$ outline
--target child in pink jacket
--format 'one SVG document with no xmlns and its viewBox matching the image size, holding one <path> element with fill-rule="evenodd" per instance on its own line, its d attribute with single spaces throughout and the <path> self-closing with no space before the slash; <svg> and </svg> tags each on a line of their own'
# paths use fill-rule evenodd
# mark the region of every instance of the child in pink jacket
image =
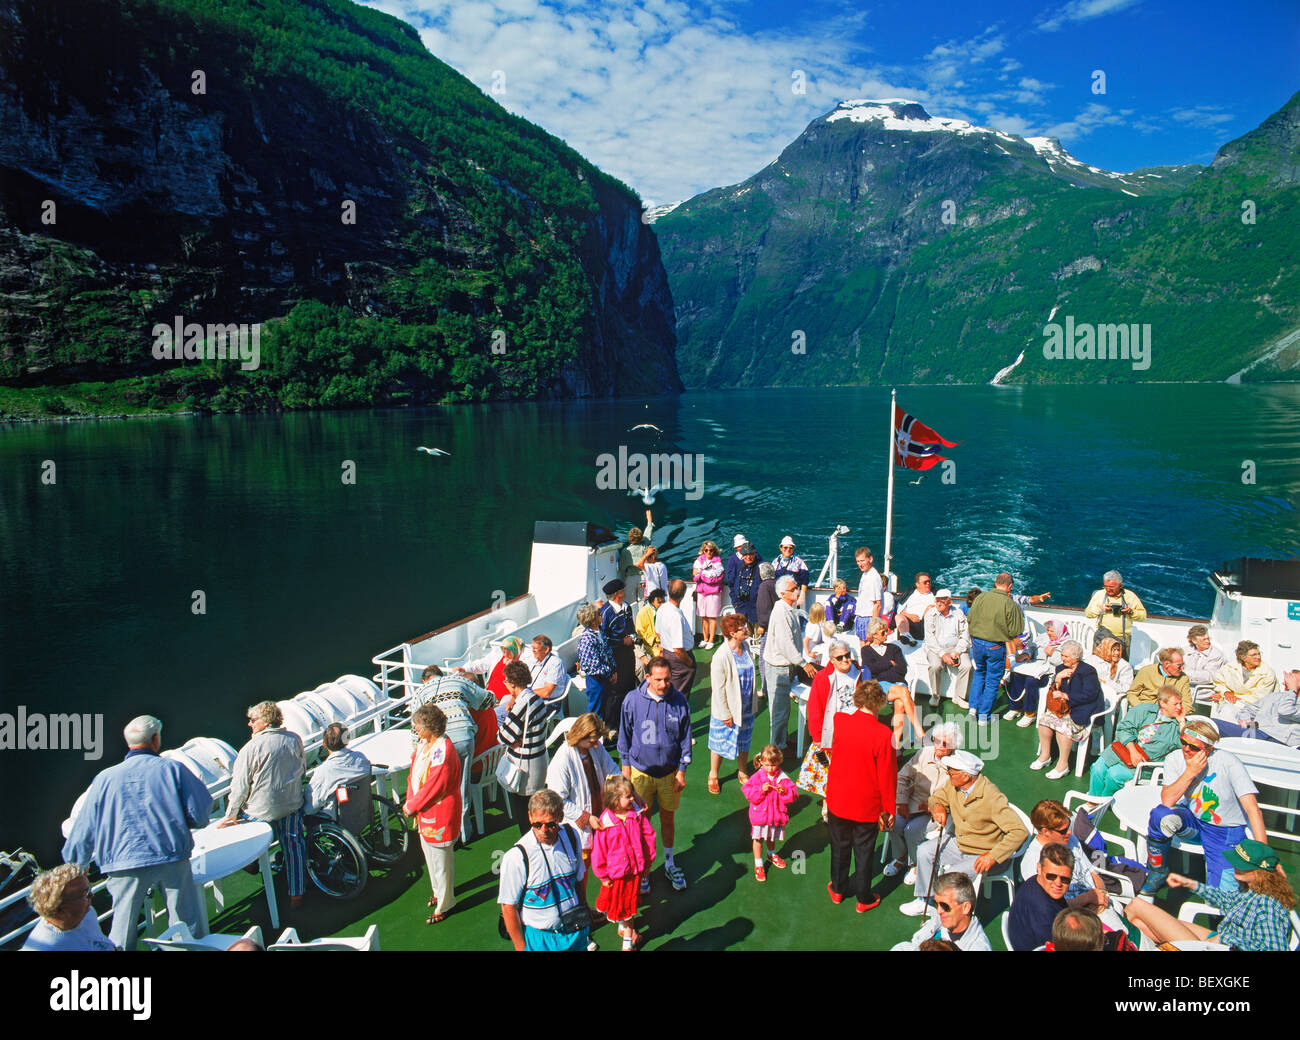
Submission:
<svg viewBox="0 0 1300 1040">
<path fill-rule="evenodd" d="M 750 804 L 749 814 L 755 866 L 755 879 L 760 882 L 766 882 L 763 847 L 765 841 L 772 866 L 783 869 L 787 862 L 775 852 L 775 842 L 785 840 L 785 826 L 789 820 L 788 806 L 799 796 L 794 783 L 779 770 L 784 757 L 782 751 L 773 745 L 767 745 L 755 760 L 756 769 L 743 786 L 742 790 Z"/>
<path fill-rule="evenodd" d="M 656 834 L 643 810 L 637 806 L 631 781 L 621 775 L 613 775 L 606 780 L 603 791 L 603 803 L 606 807 L 593 829 L 591 870 L 601 880 L 601 889 L 596 902 L 596 909 L 617 925 L 624 951 L 634 951 L 641 938 L 631 923 L 637 912 L 641 877 L 649 871 L 655 855 Z"/>
</svg>

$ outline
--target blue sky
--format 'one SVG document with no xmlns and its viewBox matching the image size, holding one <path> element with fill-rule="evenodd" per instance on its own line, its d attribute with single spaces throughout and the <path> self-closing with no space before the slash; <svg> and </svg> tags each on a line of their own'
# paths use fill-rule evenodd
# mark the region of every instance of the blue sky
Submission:
<svg viewBox="0 0 1300 1040">
<path fill-rule="evenodd" d="M 1300 89 L 1300 4 L 1293 0 L 1260 0 L 1237 7 L 1203 0 L 1020 0 L 995 4 L 925 0 L 804 0 L 703 0 L 365 0 L 417 27 L 427 47 L 510 110 L 540 125 L 640 192 L 648 203 L 667 203 L 747 178 L 776 157 L 811 121 L 844 99 L 901 97 L 919 100 L 932 113 L 1028 136 L 1054 136 L 1086 163 L 1117 171 L 1162 164 L 1208 163 L 1220 145 L 1252 129 Z M 1105 73 L 1104 93 L 1094 92 L 1096 70 Z"/>
</svg>

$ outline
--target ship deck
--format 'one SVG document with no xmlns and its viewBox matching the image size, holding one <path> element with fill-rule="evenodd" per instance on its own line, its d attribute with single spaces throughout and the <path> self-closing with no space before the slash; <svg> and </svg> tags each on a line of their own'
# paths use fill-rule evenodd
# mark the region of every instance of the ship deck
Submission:
<svg viewBox="0 0 1300 1040">
<path fill-rule="evenodd" d="M 885 950 L 912 935 L 922 922 L 898 913 L 913 894 L 900 875 L 881 879 L 878 841 L 875 877 L 882 904 L 866 914 L 855 914 L 851 897 L 838 906 L 828 899 L 829 843 L 818 800 L 803 792 L 793 806 L 782 853 L 791 864 L 787 870 L 769 869 L 766 884 L 754 880 L 747 807 L 736 780 L 734 763 L 722 767 L 720 796 L 707 793 L 709 702 L 707 663 L 713 652 L 697 650 L 699 679 L 691 698 L 696 749 L 677 822 L 676 859 L 688 878 L 688 889 L 675 893 L 662 874 L 662 853 L 656 860 L 651 893 L 643 902 L 637 926 L 646 936 L 645 949 Z M 486 832 L 455 853 L 456 908 L 444 922 L 426 926 L 428 887 L 423 860 L 415 848 L 399 868 L 373 873 L 365 889 L 354 901 L 333 901 L 308 886 L 308 900 L 298 912 L 290 912 L 282 878 L 277 878 L 283 927 L 294 926 L 302 938 L 361 935 L 371 923 L 377 925 L 383 950 L 507 950 L 510 944 L 497 935 L 497 863 L 519 834 L 499 802 L 486 807 Z M 1037 730 L 998 721 L 996 754 L 985 755 L 988 775 L 1014 804 L 1028 812 L 1038 800 L 1086 789 L 1087 775 L 1052 781 L 1027 767 L 1037 752 Z M 269 941 L 273 936 L 259 882 L 242 873 L 231 879 L 225 912 L 212 912 L 213 931 L 241 932 L 251 924 L 261 924 Z M 981 894 L 977 913 L 996 951 L 1004 949 L 999 918 L 1008 905 L 1005 885 Z M 605 924 L 592 934 L 603 950 L 620 948 L 613 926 Z M 1295 844 L 1277 848 L 1291 877 L 1300 876 Z M 753 749 L 767 742 L 766 700 L 761 700 Z M 917 708 L 964 719 L 965 714 L 945 699 L 942 709 Z M 1167 889 L 1159 904 L 1174 909 L 1186 896 L 1180 892 L 1171 903 Z M 1112 813 L 1102 824 L 1112 834 L 1122 829 Z M 798 763 L 786 762 L 787 775 L 797 776 Z M 1193 875 L 1204 869 L 1198 859 L 1190 865 Z"/>
</svg>

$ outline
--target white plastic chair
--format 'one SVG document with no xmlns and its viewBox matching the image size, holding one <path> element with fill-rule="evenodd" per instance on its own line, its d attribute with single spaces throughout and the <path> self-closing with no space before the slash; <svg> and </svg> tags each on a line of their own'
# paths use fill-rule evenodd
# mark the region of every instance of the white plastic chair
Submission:
<svg viewBox="0 0 1300 1040">
<path fill-rule="evenodd" d="M 481 769 L 481 775 L 477 781 L 470 779 L 468 791 L 474 818 L 476 832 L 481 836 L 484 832 L 484 800 L 486 788 L 488 798 L 495 800 L 501 791 L 496 775 L 496 771 L 506 748 L 498 743 L 473 759 L 470 768 L 471 774 L 477 769 Z M 503 799 L 506 803 L 506 810 L 509 815 L 509 806 L 508 799 Z"/>
<path fill-rule="evenodd" d="M 1178 920 L 1186 922 L 1193 922 L 1197 916 L 1206 916 L 1215 917 L 1222 916 L 1223 910 L 1201 903 L 1186 902 L 1179 909 Z M 1288 951 L 1295 951 L 1300 948 L 1300 916 L 1294 909 L 1289 912 L 1291 927 L 1290 936 L 1288 942 Z M 1224 946 L 1225 951 L 1229 948 Z"/>
<path fill-rule="evenodd" d="M 210 934 L 200 938 L 195 938 L 187 924 L 180 921 L 166 930 L 157 937 L 141 937 L 140 941 L 157 949 L 178 952 L 224 952 L 236 942 L 242 939 L 252 940 L 260 947 L 264 946 L 262 927 L 254 925 L 241 935 L 229 934 Z"/>
<path fill-rule="evenodd" d="M 1086 761 L 1091 749 L 1093 734 L 1101 736 L 1099 754 L 1103 753 L 1111 741 L 1115 724 L 1115 715 L 1120 705 L 1125 699 L 1124 695 L 1118 695 L 1113 701 L 1102 692 L 1105 702 L 1104 707 L 1090 717 L 1087 730 L 1076 739 L 1074 749 L 1076 761 L 1075 772 L 1076 777 L 1082 777 Z M 1098 722 L 1102 723 L 1100 730 L 1096 729 Z"/>
<path fill-rule="evenodd" d="M 378 926 L 373 923 L 362 937 L 340 937 L 318 938 L 305 943 L 300 940 L 295 929 L 291 927 L 285 930 L 276 942 L 270 946 L 267 950 L 285 952 L 375 952 L 380 950 Z"/>
<path fill-rule="evenodd" d="M 1019 862 L 1028 848 L 1030 842 L 1034 840 L 1034 829 L 1028 815 L 1016 805 L 1010 803 L 1010 808 L 1014 811 L 1027 830 L 1027 837 L 1001 870 L 984 874 L 975 874 L 973 883 L 977 900 L 980 894 L 982 881 L 989 886 L 996 884 L 1005 884 L 1008 889 L 1008 902 L 1014 898 L 1015 886 L 1015 878 L 1018 871 Z"/>
<path fill-rule="evenodd" d="M 546 739 L 545 744 L 548 748 L 554 747 L 577 720 L 573 715 L 560 720 Z"/>
<path fill-rule="evenodd" d="M 1000 918 L 1000 927 L 1005 949 L 1007 952 L 1014 952 L 1010 937 L 1009 928 L 1009 909 L 1003 912 Z"/>
</svg>

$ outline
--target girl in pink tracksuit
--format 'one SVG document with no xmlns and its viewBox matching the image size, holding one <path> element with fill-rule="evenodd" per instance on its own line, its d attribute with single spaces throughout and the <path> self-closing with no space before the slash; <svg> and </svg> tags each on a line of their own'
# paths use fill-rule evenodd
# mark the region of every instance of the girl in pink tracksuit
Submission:
<svg viewBox="0 0 1300 1040">
<path fill-rule="evenodd" d="M 767 745 L 754 762 L 758 766 L 743 786 L 742 790 L 750 804 L 749 814 L 755 866 L 755 879 L 760 882 L 767 881 L 764 860 L 764 842 L 773 867 L 784 868 L 787 862 L 775 852 L 775 842 L 785 840 L 785 826 L 789 820 L 788 806 L 797 798 L 797 791 L 793 782 L 779 770 L 784 757 L 782 751 L 773 745 Z"/>
<path fill-rule="evenodd" d="M 617 925 L 624 951 L 634 950 L 640 938 L 631 923 L 637 912 L 641 877 L 649 871 L 655 855 L 656 834 L 643 810 L 637 806 L 631 782 L 620 774 L 606 779 L 603 791 L 603 803 L 607 808 L 601 813 L 598 823 L 594 821 L 590 868 L 602 883 L 595 907 Z"/>
</svg>

